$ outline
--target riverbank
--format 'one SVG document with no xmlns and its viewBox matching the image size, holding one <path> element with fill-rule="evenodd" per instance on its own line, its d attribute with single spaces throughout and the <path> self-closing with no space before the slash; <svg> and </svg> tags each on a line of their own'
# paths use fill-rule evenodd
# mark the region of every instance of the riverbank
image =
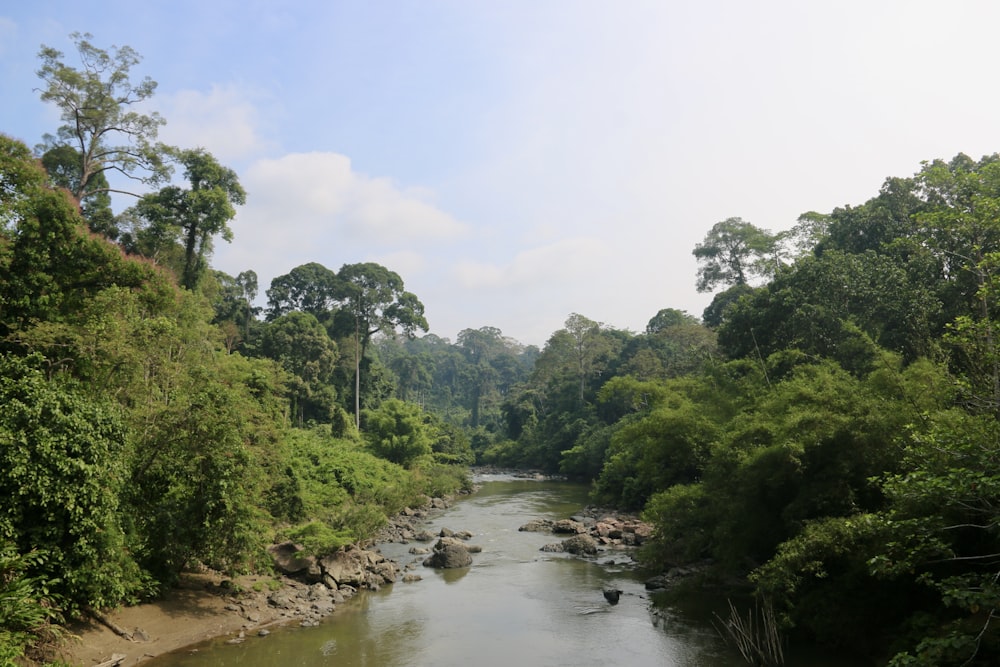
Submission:
<svg viewBox="0 0 1000 667">
<path fill-rule="evenodd" d="M 132 640 L 117 634 L 104 624 L 93 621 L 70 628 L 77 638 L 68 640 L 60 653 L 60 658 L 75 667 L 94 667 L 123 654 L 120 665 L 135 665 L 165 654 L 186 648 L 196 651 L 196 645 L 208 640 L 226 638 L 248 642 L 261 641 L 260 631 L 286 624 L 301 624 L 304 617 L 293 610 L 276 607 L 268 600 L 309 587 L 292 577 L 276 577 L 268 575 L 250 576 L 228 579 L 217 572 L 185 574 L 180 586 L 156 602 L 120 609 L 106 616 L 112 624 L 133 635 Z M 406 510 L 392 520 L 367 547 L 374 550 L 385 543 L 419 541 L 419 529 L 450 505 L 450 499 L 431 499 L 425 507 Z M 516 477 L 539 479 L 543 477 L 532 473 L 517 473 Z M 507 474 L 507 471 L 477 471 L 480 475 Z"/>
<path fill-rule="evenodd" d="M 104 624 L 94 619 L 72 625 L 69 630 L 72 635 L 58 651 L 58 657 L 67 663 L 79 667 L 91 667 L 108 662 L 117 656 L 124 656 L 117 664 L 124 666 L 137 664 L 158 656 L 211 639 L 229 636 L 237 640 L 242 631 L 247 638 L 254 637 L 262 630 L 294 621 L 266 601 L 276 580 L 283 586 L 291 587 L 299 584 L 286 578 L 252 575 L 231 579 L 216 573 L 185 573 L 177 588 L 171 590 L 161 599 L 154 602 L 121 608 L 107 614 L 105 618 L 120 629 L 132 635 L 131 639 L 120 635 Z"/>
<path fill-rule="evenodd" d="M 154 602 L 120 608 L 105 615 L 103 623 L 93 618 L 69 627 L 71 635 L 58 650 L 56 657 L 75 667 L 103 667 L 135 665 L 158 656 L 214 639 L 229 637 L 231 641 L 253 641 L 268 633 L 270 628 L 286 624 L 314 624 L 334 610 L 334 602 L 343 603 L 357 590 L 359 581 L 339 592 L 328 590 L 324 584 L 310 585 L 295 577 L 280 575 L 249 575 L 231 578 L 215 572 L 184 573 L 178 586 Z M 414 509 L 408 508 L 392 519 L 367 546 L 377 550 L 378 544 L 412 538 L 417 527 L 450 506 L 451 498 L 432 498 L 425 506 Z M 329 596 L 313 595 L 316 586 Z M 348 550 L 364 554 L 360 549 Z"/>
</svg>

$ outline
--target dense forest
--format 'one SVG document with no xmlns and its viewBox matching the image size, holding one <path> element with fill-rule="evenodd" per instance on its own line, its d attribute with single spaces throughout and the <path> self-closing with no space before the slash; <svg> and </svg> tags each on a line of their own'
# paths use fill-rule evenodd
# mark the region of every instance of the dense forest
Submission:
<svg viewBox="0 0 1000 667">
<path fill-rule="evenodd" d="M 316 553 L 363 539 L 404 506 L 467 486 L 470 463 L 532 468 L 593 482 L 593 501 L 643 513 L 657 528 L 642 557 L 654 568 L 702 565 L 700 584 L 733 588 L 773 610 L 783 636 L 851 652 L 862 662 L 893 665 L 990 665 L 1000 660 L 1000 640 L 993 620 L 1000 601 L 1000 422 L 1000 353 L 994 340 L 1000 290 L 1000 156 L 928 161 L 912 177 L 890 177 L 870 201 L 824 213 L 804 213 L 789 232 L 773 233 L 736 217 L 715 224 L 696 248 L 698 290 L 716 293 L 701 318 L 666 306 L 639 332 L 619 330 L 574 312 L 541 348 L 519 344 L 491 325 L 462 330 L 454 341 L 429 334 L 423 305 L 393 270 L 373 263 L 297 266 L 273 280 L 261 299 L 254 270 L 228 276 L 210 266 L 214 242 L 239 242 L 235 208 L 248 198 L 236 174 L 203 149 L 181 149 L 156 142 L 163 118 L 135 110 L 156 91 L 153 80 L 132 81 L 129 70 L 140 58 L 128 47 L 103 50 L 76 34 L 78 65 L 51 48 L 40 51 L 41 98 L 59 107 L 64 124 L 34 148 L 0 134 L 0 642 L 0 662 L 17 660 L 74 615 L 155 596 L 194 564 L 231 572 L 260 568 L 267 543 L 292 538 Z M 130 183 L 138 190 L 123 211 L 112 211 L 112 192 L 125 197 Z"/>
</svg>

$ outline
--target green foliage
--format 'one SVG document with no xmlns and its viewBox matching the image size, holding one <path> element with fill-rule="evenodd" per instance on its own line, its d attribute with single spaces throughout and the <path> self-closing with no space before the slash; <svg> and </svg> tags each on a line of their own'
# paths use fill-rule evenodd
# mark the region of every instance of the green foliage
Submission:
<svg viewBox="0 0 1000 667">
<path fill-rule="evenodd" d="M 45 187 L 45 173 L 28 160 L 23 149 L 5 140 L 3 154 L 4 186 L 12 189 L 10 197 L 0 210 L 12 228 L 0 254 L 0 333 L 4 337 L 34 321 L 57 321 L 67 316 L 100 291 L 114 285 L 135 288 L 152 279 L 153 267 L 128 261 L 117 247 L 91 234 L 77 212 L 75 206 L 66 193 Z"/>
<path fill-rule="evenodd" d="M 431 497 L 443 497 L 455 494 L 460 491 L 472 491 L 472 481 L 465 466 L 438 462 L 422 462 L 419 468 L 414 471 L 416 480 L 422 494 Z"/>
<path fill-rule="evenodd" d="M 331 382 L 339 355 L 337 345 L 328 335 L 326 330 L 311 313 L 294 311 L 282 316 L 262 327 L 258 349 L 261 355 L 276 361 L 294 377 L 290 383 L 293 415 L 300 426 L 311 420 L 327 424 L 332 420 L 335 404 L 336 394 Z"/>
<path fill-rule="evenodd" d="M 328 530 L 316 534 L 348 536 L 353 541 L 369 538 L 390 517 L 405 507 L 417 504 L 421 491 L 417 477 L 399 466 L 369 453 L 359 442 L 333 438 L 323 429 L 316 428 L 311 430 L 295 429 L 288 433 L 285 444 L 290 477 L 295 479 L 305 516 L 324 524 Z"/>
<path fill-rule="evenodd" d="M 644 561 L 665 571 L 671 566 L 699 561 L 709 556 L 713 551 L 712 532 L 711 528 L 714 517 L 714 508 L 705 485 L 693 483 L 674 485 L 653 495 L 643 510 L 643 518 L 657 527 L 653 538 L 643 546 L 642 555 Z"/>
<path fill-rule="evenodd" d="M 831 517 L 810 522 L 800 534 L 780 546 L 774 558 L 750 575 L 759 592 L 783 610 L 786 624 L 803 634 L 829 646 L 852 652 L 869 653 L 884 651 L 885 634 L 900 632 L 913 610 L 927 604 L 929 596 L 908 580 L 872 576 L 867 557 L 887 539 L 890 528 L 879 514 L 858 514 L 847 517 Z"/>
<path fill-rule="evenodd" d="M 419 406 L 394 399 L 388 399 L 376 410 L 366 411 L 365 418 L 366 429 L 365 438 L 369 446 L 376 455 L 407 468 L 412 467 L 420 458 L 431 454 L 433 438 Z"/>
<path fill-rule="evenodd" d="M 241 387 L 224 384 L 205 369 L 192 369 L 172 402 L 159 405 L 149 416 L 150 422 L 140 449 L 136 450 L 127 500 L 136 511 L 134 522 L 137 530 L 144 538 L 137 557 L 163 581 L 169 582 L 187 566 L 197 561 L 228 572 L 241 568 L 246 558 L 257 546 L 261 531 L 253 508 L 258 505 L 257 494 L 261 491 L 254 479 L 256 464 L 245 417 L 252 404 Z"/>
<path fill-rule="evenodd" d="M 595 484 L 595 495 L 600 499 L 628 509 L 641 509 L 653 494 L 675 484 L 686 484 L 700 479 L 707 461 L 710 445 L 716 439 L 718 427 L 694 402 L 679 393 L 663 399 L 659 405 L 643 415 L 622 423 L 612 436 L 605 463 Z"/>
<path fill-rule="evenodd" d="M 287 531 L 288 539 L 302 546 L 305 554 L 315 556 L 321 556 L 331 553 L 352 542 L 354 538 L 349 530 L 345 529 L 335 530 L 322 521 L 314 520 L 295 527 Z"/>
<path fill-rule="evenodd" d="M 90 176 L 89 192 L 81 197 L 81 213 L 91 231 L 111 239 L 118 239 L 119 231 L 111 206 L 110 186 L 104 173 L 99 172 Z M 42 165 L 50 177 L 53 186 L 66 189 L 73 193 L 78 192 L 82 179 L 82 169 L 85 162 L 78 151 L 68 144 L 60 144 L 47 149 L 41 156 Z"/>
<path fill-rule="evenodd" d="M 289 273 L 273 279 L 267 291 L 268 303 L 267 319 L 270 321 L 294 311 L 299 311 L 311 314 L 318 319 L 327 317 L 337 299 L 337 277 L 335 273 L 320 264 L 313 262 L 293 268 Z"/>
<path fill-rule="evenodd" d="M 77 32 L 71 34 L 81 66 L 77 68 L 66 63 L 62 52 L 44 45 L 38 54 L 42 64 L 37 73 L 44 84 L 41 93 L 41 101 L 54 103 L 59 109 L 63 125 L 59 127 L 56 136 L 46 136 L 46 147 L 65 146 L 72 148 L 81 161 L 72 191 L 78 200 L 95 193 L 106 180 L 98 178 L 110 170 L 118 171 L 147 185 L 157 185 L 169 176 L 170 170 L 164 161 L 163 147 L 155 144 L 159 127 L 166 122 L 155 112 L 143 114 L 136 110 L 153 95 L 157 84 L 149 76 L 135 83 L 131 79 L 131 69 L 142 59 L 132 47 L 112 47 L 110 52 L 96 47 L 90 41 L 94 36 Z"/>
<path fill-rule="evenodd" d="M 892 504 L 885 517 L 890 533 L 883 546 L 869 555 L 872 572 L 887 578 L 912 578 L 941 602 L 936 614 L 937 626 L 913 649 L 914 655 L 900 654 L 894 664 L 989 664 L 1000 656 L 1000 641 L 991 627 L 991 617 L 1000 604 L 1000 590 L 997 586 L 995 556 L 1000 548 L 1000 535 L 997 531 L 1000 477 L 997 473 L 1000 448 L 1000 428 L 994 418 L 972 415 L 955 409 L 935 414 L 927 429 L 915 434 L 904 455 L 907 473 L 886 476 L 884 488 Z"/>
<path fill-rule="evenodd" d="M 905 267 L 898 264 L 893 258 L 870 251 L 863 255 L 845 254 L 829 250 L 820 257 L 806 257 L 789 269 L 779 273 L 771 283 L 734 304 L 727 313 L 719 331 L 719 345 L 731 357 L 766 357 L 775 352 L 792 348 L 817 356 L 835 359 L 845 367 L 863 373 L 871 370 L 871 359 L 875 351 L 871 341 L 881 347 L 901 353 L 910 360 L 931 354 L 935 350 L 930 338 L 941 304 L 926 287 L 910 280 Z"/>
<path fill-rule="evenodd" d="M 470 439 L 464 430 L 452 424 L 446 422 L 432 413 L 425 412 L 423 418 L 432 435 L 432 457 L 438 463 L 449 465 L 472 465 L 475 461 L 475 454 L 472 449 Z"/>
<path fill-rule="evenodd" d="M 699 262 L 697 288 L 699 292 L 711 291 L 718 285 L 746 285 L 755 276 L 767 276 L 773 274 L 779 264 L 775 257 L 778 248 L 777 237 L 768 232 L 738 218 L 729 218 L 714 225 L 702 243 L 697 244 L 693 252 Z"/>
<path fill-rule="evenodd" d="M 602 424 L 595 424 L 589 426 L 576 440 L 572 447 L 562 452 L 559 468 L 560 472 L 572 478 L 588 480 L 597 479 L 604 465 L 607 453 L 611 448 L 613 439 L 620 426 L 609 426 Z"/>
<path fill-rule="evenodd" d="M 236 215 L 234 205 L 245 204 L 246 195 L 234 171 L 219 164 L 213 156 L 203 149 L 174 151 L 178 161 L 183 164 L 189 185 L 187 189 L 172 185 L 142 197 L 134 207 L 135 214 L 146 223 L 146 227 L 138 229 L 135 235 L 135 249 L 148 257 L 155 257 L 163 250 L 175 246 L 183 247 L 183 263 L 173 267 L 183 287 L 193 291 L 198 285 L 207 268 L 207 260 L 211 253 L 213 237 L 220 236 L 227 241 L 232 241 L 233 234 L 227 223 Z"/>
<path fill-rule="evenodd" d="M 60 582 L 58 589 L 71 611 L 85 605 L 108 606 L 143 592 L 145 582 L 124 552 L 124 537 L 120 526 L 119 495 L 127 472 L 124 466 L 125 436 L 118 413 L 109 406 L 92 402 L 71 389 L 46 379 L 38 365 L 43 361 L 37 357 L 26 359 L 3 356 L 0 360 L 0 453 L 0 539 L 14 544 L 21 553 L 42 548 L 47 557 L 31 562 L 35 575 Z"/>
<path fill-rule="evenodd" d="M 30 646 L 41 640 L 56 638 L 61 634 L 53 624 L 62 620 L 54 599 L 47 590 L 45 582 L 42 578 L 30 575 L 29 570 L 38 571 L 44 569 L 45 556 L 42 552 L 34 551 L 21 555 L 11 546 L 7 545 L 0 549 L 0 666 L 9 667 L 21 664 Z"/>
</svg>

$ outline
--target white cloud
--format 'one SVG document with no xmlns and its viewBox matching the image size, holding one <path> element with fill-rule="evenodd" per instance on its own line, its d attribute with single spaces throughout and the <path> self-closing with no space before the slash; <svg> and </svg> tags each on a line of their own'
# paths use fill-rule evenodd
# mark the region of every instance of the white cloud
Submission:
<svg viewBox="0 0 1000 667">
<path fill-rule="evenodd" d="M 263 290 L 277 277 L 302 264 L 315 261 L 335 271 L 344 263 L 375 261 L 397 272 L 406 280 L 409 273 L 423 271 L 428 263 L 420 249 L 437 249 L 465 235 L 465 225 L 432 204 L 429 191 L 418 188 L 399 188 L 387 179 L 377 179 L 355 172 L 347 156 L 327 152 L 289 154 L 279 158 L 256 160 L 241 176 L 241 181 L 248 194 L 246 206 L 241 207 L 232 225 L 236 239 L 232 245 L 218 243 L 214 264 L 227 273 L 237 273 L 250 267 L 257 272 Z"/>
<path fill-rule="evenodd" d="M 362 241 L 383 248 L 409 244 L 454 239 L 464 234 L 466 226 L 424 199 L 427 195 L 426 190 L 399 188 L 387 179 L 369 177 L 353 171 L 349 157 L 334 153 L 315 152 L 290 154 L 280 158 L 260 160 L 251 165 L 241 180 L 249 195 L 244 217 L 270 228 L 268 221 L 281 221 L 315 237 L 333 234 L 341 241 Z"/>
<path fill-rule="evenodd" d="M 223 163 L 261 154 L 271 146 L 259 133 L 260 117 L 256 101 L 259 96 L 253 92 L 234 84 L 222 86 L 213 84 L 208 92 L 196 90 L 182 90 L 171 95 L 157 94 L 155 106 L 169 123 L 160 130 L 160 139 L 167 143 L 185 148 L 204 147 Z"/>
<path fill-rule="evenodd" d="M 408 250 L 399 251 L 372 256 L 368 260 L 382 265 L 399 274 L 407 285 L 407 289 L 410 289 L 409 281 L 410 277 L 422 273 L 427 267 L 428 263 L 426 258 L 422 254 Z"/>
<path fill-rule="evenodd" d="M 503 265 L 468 260 L 458 262 L 455 267 L 454 274 L 459 284 L 466 289 L 502 289 L 544 285 L 549 286 L 573 283 L 593 274 L 596 268 L 608 259 L 608 249 L 599 238 L 567 238 L 548 245 L 535 247 L 517 253 L 510 263 Z"/>
</svg>

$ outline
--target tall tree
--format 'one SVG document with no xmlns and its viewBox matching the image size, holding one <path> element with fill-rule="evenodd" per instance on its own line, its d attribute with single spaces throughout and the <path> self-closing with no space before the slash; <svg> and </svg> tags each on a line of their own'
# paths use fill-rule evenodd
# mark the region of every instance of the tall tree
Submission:
<svg viewBox="0 0 1000 667">
<path fill-rule="evenodd" d="M 292 404 L 295 419 L 300 426 L 310 419 L 325 423 L 329 423 L 336 394 L 330 382 L 338 356 L 336 343 L 330 339 L 326 330 L 312 314 L 296 311 L 287 314 L 264 326 L 261 334 L 260 347 L 261 354 L 278 362 L 290 373 L 296 377 L 295 381 L 290 383 Z"/>
<path fill-rule="evenodd" d="M 251 270 L 242 272 L 235 277 L 216 270 L 211 272 L 212 280 L 210 285 L 203 283 L 203 291 L 213 304 L 215 315 L 213 322 L 225 328 L 234 342 L 250 340 L 252 326 L 260 309 L 253 305 L 257 295 L 257 274 Z"/>
<path fill-rule="evenodd" d="M 267 320 L 271 321 L 292 311 L 300 311 L 310 313 L 322 322 L 328 319 L 331 310 L 335 305 L 337 297 L 337 274 L 319 263 L 311 262 L 294 268 L 287 274 L 274 278 L 266 292 L 268 300 Z"/>
<path fill-rule="evenodd" d="M 647 324 L 645 332 L 648 334 L 656 334 L 670 327 L 678 326 L 688 324 L 698 324 L 697 319 L 689 314 L 685 311 L 672 308 L 664 308 L 659 311 Z"/>
<path fill-rule="evenodd" d="M 800 215 L 795 226 L 784 236 L 784 240 L 789 244 L 793 257 L 798 258 L 805 256 L 815 251 L 820 242 L 827 237 L 832 218 L 831 214 L 824 214 L 813 211 L 809 211 Z"/>
<path fill-rule="evenodd" d="M 131 68 L 141 61 L 139 54 L 129 46 L 111 47 L 110 51 L 97 48 L 91 42 L 92 34 L 75 32 L 70 35 L 74 41 L 81 65 L 79 69 L 66 63 L 62 52 L 43 45 L 38 55 L 42 64 L 37 73 L 44 83 L 40 98 L 59 107 L 63 124 L 54 135 L 46 135 L 42 151 L 60 146 L 72 147 L 79 161 L 79 169 L 74 171 L 70 189 L 79 202 L 99 192 L 135 193 L 110 187 L 100 176 L 112 170 L 146 185 L 157 185 L 169 178 L 170 166 L 164 159 L 163 146 L 156 144 L 158 130 L 165 122 L 157 112 L 143 113 L 137 110 L 154 94 L 157 84 L 147 76 L 137 83 L 131 79 Z"/>
<path fill-rule="evenodd" d="M 183 265 L 180 269 L 180 283 L 187 289 L 194 290 L 207 265 L 207 258 L 211 253 L 213 237 L 220 236 L 230 242 L 234 236 L 228 224 L 236 215 L 234 204 L 241 205 L 246 202 L 246 194 L 233 170 L 223 166 L 209 153 L 203 149 L 178 151 L 178 158 L 185 168 L 185 175 L 190 187 L 186 189 L 174 185 L 168 186 L 155 193 L 143 196 L 135 207 L 140 216 L 149 222 L 150 229 L 168 237 L 173 233 L 183 248 Z"/>
<path fill-rule="evenodd" d="M 603 333 L 603 325 L 576 313 L 572 313 L 565 323 L 565 329 L 569 335 L 572 346 L 572 355 L 575 364 L 579 385 L 579 404 L 584 405 L 588 378 L 599 370 L 600 359 L 611 352 L 611 345 Z"/>
<path fill-rule="evenodd" d="M 501 330 L 494 327 L 482 327 L 478 330 L 464 329 L 457 335 L 457 343 L 466 355 L 469 365 L 466 372 L 471 412 L 471 425 L 474 430 L 480 426 L 480 410 L 483 395 L 497 378 L 497 373 L 492 364 L 493 359 L 504 351 L 504 343 Z"/>
<path fill-rule="evenodd" d="M 408 337 L 412 337 L 417 329 L 428 331 L 428 326 L 424 313 L 424 306 L 414 294 L 405 291 L 402 278 L 396 273 L 376 263 L 345 264 L 337 274 L 338 300 L 352 321 L 355 352 L 355 414 L 356 426 L 360 427 L 361 363 L 372 337 L 377 333 L 398 329 Z"/>
<path fill-rule="evenodd" d="M 258 277 L 255 271 L 251 270 L 240 272 L 236 277 L 236 284 L 240 291 L 245 310 L 244 331 L 244 336 L 249 337 L 251 323 L 259 309 L 252 304 L 257 298 L 259 289 L 258 282 Z"/>
<path fill-rule="evenodd" d="M 775 257 L 778 237 L 737 217 L 732 217 L 715 224 L 707 234 L 703 242 L 696 245 L 693 253 L 701 265 L 698 269 L 696 286 L 699 292 L 712 291 L 717 285 L 747 285 L 752 277 L 773 274 L 778 261 Z"/>
</svg>

